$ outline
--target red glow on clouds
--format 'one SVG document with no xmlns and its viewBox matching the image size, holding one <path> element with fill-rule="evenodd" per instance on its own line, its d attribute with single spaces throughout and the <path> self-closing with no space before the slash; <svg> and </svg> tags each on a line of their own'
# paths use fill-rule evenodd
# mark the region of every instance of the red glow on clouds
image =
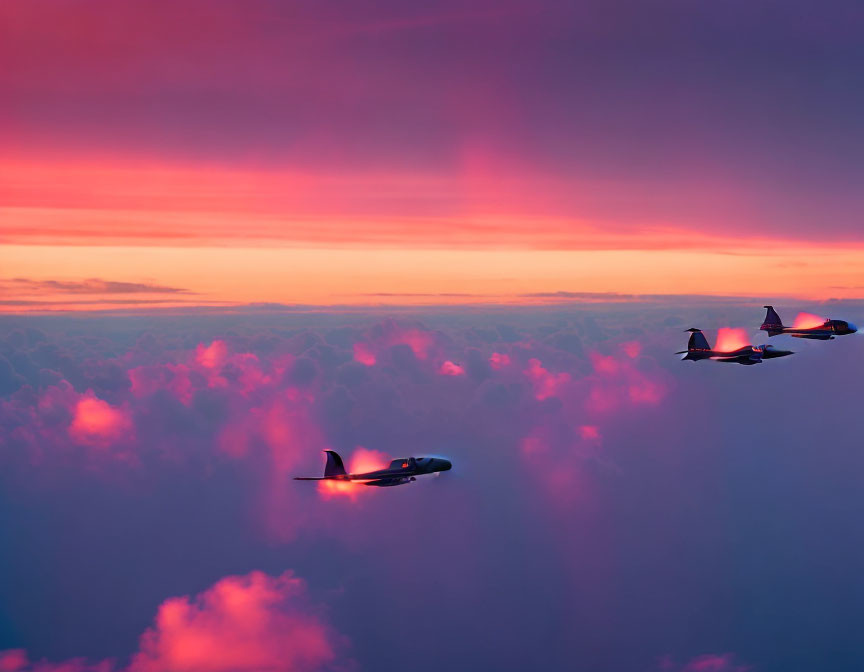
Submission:
<svg viewBox="0 0 864 672">
<path fill-rule="evenodd" d="M 250 575 L 225 577 L 194 599 L 185 596 L 166 600 L 159 608 L 154 626 L 141 635 L 139 652 L 134 656 L 127 672 L 237 672 L 267 670 L 278 672 L 318 669 L 334 660 L 336 655 L 331 645 L 333 634 L 323 622 L 297 608 L 305 591 L 304 583 L 289 571 L 275 578 L 254 570 Z"/>
<path fill-rule="evenodd" d="M 463 367 L 454 363 L 448 360 L 443 363 L 439 369 L 439 374 L 447 376 L 461 376 L 465 375 L 465 371 Z"/>
<path fill-rule="evenodd" d="M 76 405 L 72 422 L 69 427 L 69 434 L 77 443 L 98 447 L 105 447 L 128 435 L 132 430 L 132 424 L 130 418 L 122 410 L 112 407 L 106 402 L 93 396 L 87 396 L 80 399 Z"/>
<path fill-rule="evenodd" d="M 637 358 L 641 352 L 641 343 L 637 341 L 628 341 L 630 342 L 625 342 L 620 345 L 621 349 L 626 355 L 632 359 Z"/>
<path fill-rule="evenodd" d="M 13 649 L 0 652 L 0 672 L 16 672 L 25 668 L 28 664 L 28 658 L 25 651 L 20 649 Z"/>
<path fill-rule="evenodd" d="M 368 344 L 360 342 L 354 344 L 353 349 L 354 360 L 367 366 L 373 366 L 376 362 L 376 357 Z"/>
<path fill-rule="evenodd" d="M 31 662 L 25 650 L 19 649 L 0 651 L 0 672 L 113 672 L 117 669 L 112 661 L 107 660 L 91 664 L 80 658 L 72 659 L 57 663 L 53 663 L 46 661 Z"/>
<path fill-rule="evenodd" d="M 528 368 L 524 372 L 533 382 L 536 399 L 541 400 L 557 395 L 561 387 L 571 381 L 570 373 L 561 373 L 553 374 L 543 367 L 539 359 L 530 358 Z"/>
<path fill-rule="evenodd" d="M 805 312 L 800 312 L 797 316 L 793 324 L 793 328 L 804 329 L 808 329 L 821 327 L 826 321 L 826 319 L 817 315 Z"/>
<path fill-rule="evenodd" d="M 389 459 L 385 453 L 361 447 L 357 447 L 348 460 L 347 472 L 355 474 L 367 473 L 386 468 L 389 464 Z M 326 500 L 336 497 L 346 497 L 353 500 L 362 492 L 368 492 L 373 489 L 359 482 L 327 480 L 318 482 L 318 491 L 322 498 Z"/>
<path fill-rule="evenodd" d="M 379 358 L 382 352 L 395 345 L 407 345 L 418 360 L 427 360 L 435 343 L 435 333 L 416 328 L 405 328 L 390 321 L 378 332 L 369 335 L 366 340 L 358 342 L 353 345 L 354 360 L 368 366 L 373 366 Z"/>
<path fill-rule="evenodd" d="M 418 359 L 426 359 L 430 348 L 435 340 L 432 333 L 416 329 L 411 329 L 403 332 L 401 338 L 396 342 L 407 344 L 412 350 Z"/>
<path fill-rule="evenodd" d="M 746 330 L 737 328 L 721 328 L 718 332 L 716 344 L 714 349 L 720 352 L 730 352 L 750 345 Z"/>
<path fill-rule="evenodd" d="M 220 340 L 215 340 L 208 347 L 203 344 L 199 344 L 196 351 L 196 361 L 203 367 L 212 369 L 221 367 L 224 363 L 227 357 L 228 348 L 225 342 Z"/>
<path fill-rule="evenodd" d="M 194 598 L 185 596 L 166 599 L 158 609 L 154 625 L 144 632 L 128 667 L 120 668 L 109 660 L 91 664 L 78 658 L 56 663 L 44 661 L 30 662 L 25 651 L 18 649 L 0 652 L 0 672 L 262 672 L 311 672 L 330 668 L 345 640 L 317 615 L 307 602 L 304 582 L 288 571 L 277 577 L 254 571 L 246 576 L 226 576 Z"/>
<path fill-rule="evenodd" d="M 510 365 L 511 361 L 509 355 L 496 352 L 493 352 L 489 359 L 490 364 L 493 369 L 498 370 Z"/>
<path fill-rule="evenodd" d="M 581 438 L 585 440 L 599 440 L 601 436 L 600 430 L 598 426 L 592 425 L 582 425 L 579 429 Z"/>
<path fill-rule="evenodd" d="M 599 373 L 610 375 L 615 375 L 621 370 L 621 365 L 615 357 L 610 355 L 608 356 L 596 353 L 591 353 L 591 360 L 595 370 Z"/>
<path fill-rule="evenodd" d="M 660 403 L 665 395 L 665 389 L 660 385 L 646 378 L 642 378 L 632 382 L 628 389 L 629 396 L 631 401 L 636 404 L 655 405 Z"/>
</svg>

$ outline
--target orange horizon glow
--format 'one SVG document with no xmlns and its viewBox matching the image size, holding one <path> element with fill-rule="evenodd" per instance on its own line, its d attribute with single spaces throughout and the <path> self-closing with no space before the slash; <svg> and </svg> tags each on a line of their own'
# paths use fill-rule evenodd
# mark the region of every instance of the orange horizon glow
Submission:
<svg viewBox="0 0 864 672">
<path fill-rule="evenodd" d="M 260 302 L 303 306 L 542 305 L 571 301 L 638 300 L 644 295 L 768 296 L 818 300 L 864 297 L 864 243 L 840 240 L 825 242 L 743 235 L 689 222 L 649 222 L 637 212 L 624 213 L 622 221 L 576 215 L 563 199 L 573 185 L 561 177 L 493 171 L 441 173 L 314 173 L 280 168 L 181 163 L 109 158 L 88 161 L 13 159 L 0 160 L 0 313 L 75 311 L 184 309 L 200 306 L 215 310 Z"/>
</svg>

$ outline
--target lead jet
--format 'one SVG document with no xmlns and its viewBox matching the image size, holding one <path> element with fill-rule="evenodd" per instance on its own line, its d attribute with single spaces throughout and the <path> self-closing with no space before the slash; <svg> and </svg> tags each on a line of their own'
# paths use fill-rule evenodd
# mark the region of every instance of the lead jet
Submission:
<svg viewBox="0 0 864 672">
<path fill-rule="evenodd" d="M 767 310 L 765 320 L 759 329 L 767 332 L 770 337 L 782 334 L 787 334 L 797 338 L 820 340 L 832 340 L 835 336 L 856 333 L 858 328 L 852 323 L 840 320 L 827 319 L 822 323 L 807 327 L 787 327 L 783 325 L 780 317 L 773 306 L 764 306 Z"/>
<path fill-rule="evenodd" d="M 770 345 L 749 345 L 727 352 L 719 351 L 712 349 L 701 330 L 693 328 L 685 330 L 690 333 L 687 350 L 676 353 L 685 355 L 682 360 L 691 361 L 710 360 L 729 363 L 736 363 L 744 365 L 752 365 L 761 363 L 765 359 L 776 358 L 794 354 L 792 351 L 780 350 Z"/>
<path fill-rule="evenodd" d="M 311 481 L 328 480 L 358 482 L 368 486 L 383 487 L 388 487 L 400 485 L 415 481 L 417 476 L 450 470 L 452 466 L 451 462 L 445 459 L 429 457 L 412 457 L 393 460 L 387 468 L 371 472 L 356 474 L 347 474 L 342 458 L 334 451 L 326 449 L 327 459 L 323 477 L 295 477 L 294 480 Z"/>
</svg>

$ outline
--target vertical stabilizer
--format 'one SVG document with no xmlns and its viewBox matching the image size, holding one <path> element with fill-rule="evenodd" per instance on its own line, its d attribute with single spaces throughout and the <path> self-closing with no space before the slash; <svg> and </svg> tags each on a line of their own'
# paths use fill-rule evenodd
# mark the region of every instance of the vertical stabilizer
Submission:
<svg viewBox="0 0 864 672">
<path fill-rule="evenodd" d="M 770 336 L 776 335 L 782 333 L 784 326 L 779 315 L 772 306 L 768 305 L 769 306 L 764 306 L 767 310 L 766 316 L 764 321 L 759 330 L 767 331 Z"/>
<path fill-rule="evenodd" d="M 323 451 L 327 454 L 327 461 L 325 467 L 324 476 L 329 477 L 342 476 L 347 474 L 341 457 L 334 451 L 330 450 Z"/>
<path fill-rule="evenodd" d="M 705 351 L 710 350 L 710 346 L 702 331 L 694 328 L 688 330 L 691 334 L 688 343 L 688 352 L 697 351 Z"/>
</svg>

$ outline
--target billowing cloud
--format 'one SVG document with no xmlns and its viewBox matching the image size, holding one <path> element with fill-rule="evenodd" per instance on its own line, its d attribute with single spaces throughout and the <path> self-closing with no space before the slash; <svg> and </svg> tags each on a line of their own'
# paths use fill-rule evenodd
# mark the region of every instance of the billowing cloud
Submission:
<svg viewBox="0 0 864 672">
<path fill-rule="evenodd" d="M 461 366 L 447 359 L 439 368 L 439 374 L 447 376 L 461 376 L 465 375 L 465 369 Z"/>
<path fill-rule="evenodd" d="M 224 341 L 220 340 L 216 340 L 208 345 L 199 344 L 196 353 L 196 362 L 205 368 L 212 369 L 222 366 L 227 356 L 227 347 Z"/>
<path fill-rule="evenodd" d="M 254 571 L 245 576 L 225 576 L 199 595 L 168 598 L 159 607 L 153 625 L 141 635 L 138 651 L 132 655 L 128 665 L 121 666 L 110 660 L 91 663 L 79 658 L 58 662 L 30 661 L 25 650 L 18 649 L 0 651 L 0 672 L 262 672 L 310 672 L 348 668 L 351 663 L 343 656 L 348 641 L 326 622 L 322 610 L 308 600 L 304 582 L 289 571 L 274 577 L 259 571 Z"/>
<path fill-rule="evenodd" d="M 489 358 L 490 365 L 495 369 L 500 369 L 506 366 L 509 366 L 511 362 L 509 355 L 496 352 L 493 352 Z"/>
<path fill-rule="evenodd" d="M 142 635 L 139 652 L 133 656 L 127 672 L 255 672 L 262 670 L 277 672 L 304 672 L 324 669 L 336 660 L 344 640 L 320 618 L 309 611 L 304 602 L 305 584 L 289 571 L 275 578 L 257 571 L 244 576 L 226 577 L 193 599 L 186 597 L 170 598 L 160 606 L 153 626 Z"/>
<path fill-rule="evenodd" d="M 556 395 L 561 387 L 566 384 L 571 380 L 570 374 L 565 372 L 552 373 L 543 367 L 539 359 L 535 358 L 531 358 L 528 363 L 528 367 L 524 372 L 533 383 L 535 391 L 535 395 L 538 400 L 543 400 Z"/>
<path fill-rule="evenodd" d="M 78 400 L 75 406 L 73 418 L 69 428 L 69 433 L 73 440 L 82 444 L 98 447 L 108 447 L 124 438 L 132 429 L 132 423 L 127 413 L 120 409 L 113 407 L 106 402 L 93 396 L 84 396 Z"/>
</svg>

